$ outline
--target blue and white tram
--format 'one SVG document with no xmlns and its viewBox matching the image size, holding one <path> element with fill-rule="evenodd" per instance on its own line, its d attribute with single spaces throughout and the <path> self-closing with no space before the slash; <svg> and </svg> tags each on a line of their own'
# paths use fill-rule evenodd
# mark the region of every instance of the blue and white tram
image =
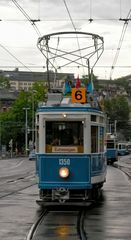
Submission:
<svg viewBox="0 0 131 240">
<path fill-rule="evenodd" d="M 121 156 L 128 155 L 129 153 L 128 147 L 129 148 L 128 142 L 119 142 L 117 146 L 118 155 Z"/>
<path fill-rule="evenodd" d="M 72 103 L 72 97 L 62 97 L 62 93 L 50 93 L 48 96 L 48 100 L 46 104 L 39 107 L 36 114 L 37 140 L 36 148 L 37 154 L 37 166 L 38 184 L 40 191 L 40 199 L 45 205 L 56 204 L 63 204 L 74 203 L 82 205 L 86 204 L 90 200 L 95 200 L 98 196 L 103 185 L 106 180 L 106 171 L 107 165 L 106 161 L 105 140 L 105 115 L 98 107 L 94 107 L 89 103 Z M 82 89 L 75 89 L 80 93 Z"/>
<path fill-rule="evenodd" d="M 106 136 L 106 140 L 107 154 L 107 163 L 112 165 L 114 162 L 118 161 L 118 156 L 117 141 L 117 137 L 116 139 L 115 135 L 109 133 L 109 135 L 107 132 Z"/>
</svg>

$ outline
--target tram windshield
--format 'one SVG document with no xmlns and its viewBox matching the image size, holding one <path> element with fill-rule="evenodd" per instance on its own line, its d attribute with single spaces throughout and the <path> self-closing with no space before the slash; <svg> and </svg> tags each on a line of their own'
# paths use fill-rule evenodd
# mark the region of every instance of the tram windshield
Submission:
<svg viewBox="0 0 131 240">
<path fill-rule="evenodd" d="M 53 121 L 46 121 L 46 152 L 68 152 L 72 153 L 83 152 L 83 122 L 81 121 Z"/>
<path fill-rule="evenodd" d="M 127 148 L 126 144 L 118 144 L 118 149 L 126 149 Z"/>
<path fill-rule="evenodd" d="M 115 148 L 115 142 L 112 140 L 107 140 L 107 148 L 110 149 Z"/>
</svg>

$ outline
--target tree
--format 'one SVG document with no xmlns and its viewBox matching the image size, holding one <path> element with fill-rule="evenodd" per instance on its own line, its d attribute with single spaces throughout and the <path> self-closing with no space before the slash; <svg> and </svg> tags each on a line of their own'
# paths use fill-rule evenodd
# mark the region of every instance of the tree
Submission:
<svg viewBox="0 0 131 240">
<path fill-rule="evenodd" d="M 122 96 L 118 96 L 111 99 L 107 99 L 104 101 L 105 111 L 107 115 L 107 117 L 111 120 L 109 121 L 115 123 L 115 119 L 117 122 L 117 131 L 121 131 L 126 137 L 127 131 L 127 127 L 129 124 L 129 116 L 130 108 L 127 101 L 126 97 Z"/>
<path fill-rule="evenodd" d="M 27 92 L 22 90 L 19 94 L 16 100 L 13 104 L 11 109 L 8 112 L 0 113 L 0 117 L 1 129 L 0 128 L 1 140 L 2 144 L 4 144 L 8 146 L 10 139 L 13 139 L 14 146 L 13 144 L 14 149 L 16 146 L 16 144 L 18 148 L 22 148 L 23 145 L 24 147 L 25 139 L 25 113 L 24 108 L 29 108 L 28 113 L 28 126 L 30 130 L 32 127 L 32 115 L 35 114 L 36 109 L 40 101 L 43 102 L 45 101 L 46 97 L 47 88 L 44 86 L 43 82 L 35 82 L 31 90 Z M 29 138 L 31 138 L 31 131 L 29 134 Z"/>
<path fill-rule="evenodd" d="M 46 100 L 47 91 L 47 87 L 45 82 L 41 81 L 38 81 L 34 83 L 32 87 L 32 89 L 30 89 L 29 94 L 35 93 L 34 94 L 34 98 L 36 99 L 34 99 L 36 104 L 34 105 L 38 105 L 38 102 L 42 102 Z"/>
<path fill-rule="evenodd" d="M 3 76 L 1 76 L 0 79 L 0 89 L 6 89 L 4 88 L 9 89 L 10 87 L 9 79 Z"/>
<path fill-rule="evenodd" d="M 24 140 L 24 130 L 25 114 L 23 108 L 23 107 L 27 106 L 28 102 L 28 93 L 21 91 L 18 97 L 12 106 L 12 107 L 9 111 L 1 113 L 0 115 L 1 127 L 1 143 L 7 146 L 7 150 L 9 147 L 9 143 L 10 139 L 13 139 L 14 146 L 13 146 L 15 149 L 16 145 L 15 147 L 16 143 L 19 147 L 22 147 Z"/>
<path fill-rule="evenodd" d="M 122 86 L 127 92 L 129 88 L 129 81 L 125 78 L 127 77 L 121 77 L 123 78 L 119 78 L 115 80 L 114 79 L 115 84 L 119 85 L 117 86 Z"/>
</svg>

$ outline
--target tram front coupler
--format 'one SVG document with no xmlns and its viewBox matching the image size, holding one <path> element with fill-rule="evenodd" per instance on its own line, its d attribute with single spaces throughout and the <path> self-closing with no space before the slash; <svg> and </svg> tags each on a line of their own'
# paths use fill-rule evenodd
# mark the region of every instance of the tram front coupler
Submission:
<svg viewBox="0 0 131 240">
<path fill-rule="evenodd" d="M 60 202 L 66 202 L 64 201 L 69 200 L 69 190 L 65 188 L 59 188 L 55 189 L 52 189 L 52 200 L 55 201 L 53 200 L 58 200 Z"/>
</svg>

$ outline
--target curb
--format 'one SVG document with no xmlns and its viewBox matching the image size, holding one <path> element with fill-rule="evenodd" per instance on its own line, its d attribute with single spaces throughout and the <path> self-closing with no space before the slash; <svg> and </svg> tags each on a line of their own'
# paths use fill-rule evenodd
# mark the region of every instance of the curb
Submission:
<svg viewBox="0 0 131 240">
<path fill-rule="evenodd" d="M 123 165 L 125 164 L 120 164 L 117 162 L 116 162 L 112 165 L 115 167 L 119 169 L 125 173 L 129 178 L 130 180 L 131 178 L 131 164 L 129 167 L 128 164 Z"/>
</svg>

